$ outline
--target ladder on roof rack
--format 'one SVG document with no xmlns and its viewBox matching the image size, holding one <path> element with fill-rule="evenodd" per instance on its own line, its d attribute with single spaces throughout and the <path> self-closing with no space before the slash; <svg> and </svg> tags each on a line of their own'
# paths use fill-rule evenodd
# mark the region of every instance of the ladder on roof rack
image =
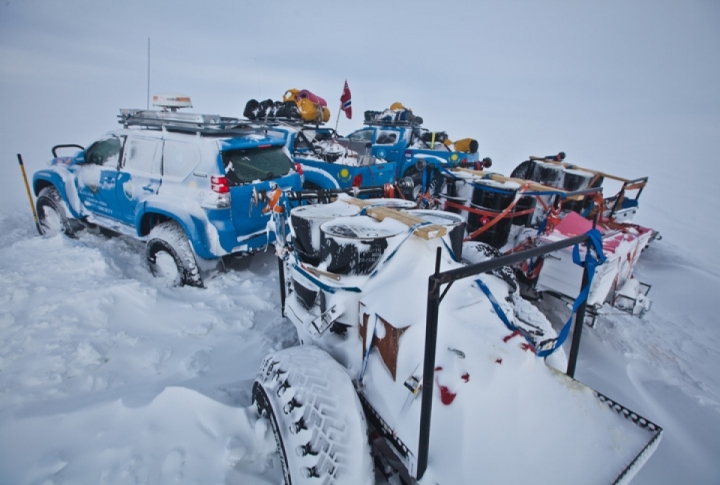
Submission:
<svg viewBox="0 0 720 485">
<path fill-rule="evenodd" d="M 227 134 L 241 132 L 256 132 L 265 128 L 259 124 L 248 120 L 241 120 L 237 118 L 215 115 L 136 109 L 120 109 L 119 122 L 126 128 L 130 126 L 139 126 L 149 128 L 162 128 L 172 131 L 178 131 L 205 134 Z"/>
</svg>

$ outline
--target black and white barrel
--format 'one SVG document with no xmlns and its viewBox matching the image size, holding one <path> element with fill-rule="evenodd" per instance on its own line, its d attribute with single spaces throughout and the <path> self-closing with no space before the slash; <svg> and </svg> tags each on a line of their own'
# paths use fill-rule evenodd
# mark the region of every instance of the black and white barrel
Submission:
<svg viewBox="0 0 720 485">
<path fill-rule="evenodd" d="M 474 212 L 469 212 L 467 220 L 467 232 L 471 234 L 489 223 L 513 202 L 520 187 L 517 183 L 509 181 L 505 182 L 486 179 L 474 180 L 474 188 L 470 207 L 488 213 L 482 214 Z M 511 217 L 505 217 L 480 234 L 474 237 L 473 240 L 486 243 L 496 248 L 500 248 L 507 243 L 508 238 L 513 221 Z M 513 213 L 518 210 L 517 205 L 512 209 Z"/>
<path fill-rule="evenodd" d="M 417 210 L 408 210 L 407 213 L 427 221 L 432 224 L 440 225 L 446 227 L 447 233 L 443 238 L 448 246 L 451 250 L 456 261 L 460 261 L 462 257 L 462 249 L 466 223 L 463 217 L 456 213 L 445 211 L 415 209 Z"/>
<path fill-rule="evenodd" d="M 299 259 L 304 262 L 316 266 L 320 262 L 321 252 L 321 244 L 320 225 L 335 218 L 351 216 L 359 213 L 361 208 L 339 201 L 329 204 L 308 205 L 295 208 L 290 212 L 290 222 L 293 244 Z"/>
<path fill-rule="evenodd" d="M 320 225 L 321 241 L 321 262 L 327 265 L 326 270 L 332 273 L 346 275 L 367 275 L 373 271 L 395 238 L 406 232 L 408 228 L 403 224 L 390 218 L 380 221 L 367 216 L 341 217 L 324 223 Z"/>
<path fill-rule="evenodd" d="M 582 170 L 568 169 L 564 169 L 564 176 L 563 189 L 569 192 L 581 190 L 588 188 L 593 178 L 593 174 Z M 563 203 L 563 209 L 580 213 L 590 204 L 591 196 L 583 200 L 571 201 L 567 201 Z"/>
<path fill-rule="evenodd" d="M 530 178 L 534 181 L 555 188 L 562 188 L 564 181 L 564 168 L 562 165 L 537 161 L 536 162 Z"/>
</svg>

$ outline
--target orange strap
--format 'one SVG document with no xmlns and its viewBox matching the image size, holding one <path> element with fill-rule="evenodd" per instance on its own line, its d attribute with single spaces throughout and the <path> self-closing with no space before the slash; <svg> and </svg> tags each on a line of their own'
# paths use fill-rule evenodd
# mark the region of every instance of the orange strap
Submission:
<svg viewBox="0 0 720 485">
<path fill-rule="evenodd" d="M 271 211 L 280 213 L 284 212 L 284 208 L 277 206 L 279 200 L 282 192 L 279 188 L 277 188 L 270 192 L 267 205 L 266 207 L 262 209 L 262 213 L 267 213 Z"/>
<path fill-rule="evenodd" d="M 496 212 L 497 216 L 465 238 L 464 241 L 468 241 L 473 239 L 498 223 L 513 209 L 520 197 L 516 197 L 510 205 L 498 214 Z"/>
</svg>

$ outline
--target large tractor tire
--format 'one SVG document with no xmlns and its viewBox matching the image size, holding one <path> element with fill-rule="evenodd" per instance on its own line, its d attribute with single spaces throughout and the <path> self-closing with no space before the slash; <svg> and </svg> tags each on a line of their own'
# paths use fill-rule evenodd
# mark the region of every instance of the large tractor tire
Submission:
<svg viewBox="0 0 720 485">
<path fill-rule="evenodd" d="M 282 465 L 285 485 L 321 484 L 326 485 L 368 485 L 375 482 L 367 435 L 367 426 L 360 402 L 349 377 L 342 366 L 327 353 L 316 347 L 308 345 L 281 350 L 266 357 L 253 387 L 253 400 L 260 415 L 268 419 L 274 434 Z"/>
</svg>

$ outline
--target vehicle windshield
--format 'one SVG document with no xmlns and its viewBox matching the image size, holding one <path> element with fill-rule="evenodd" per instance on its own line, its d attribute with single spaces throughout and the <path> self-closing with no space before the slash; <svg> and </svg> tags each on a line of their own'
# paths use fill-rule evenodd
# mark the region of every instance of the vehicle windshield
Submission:
<svg viewBox="0 0 720 485">
<path fill-rule="evenodd" d="M 266 148 L 258 148 L 238 150 L 231 150 L 222 152 L 222 159 L 228 181 L 231 186 L 243 185 L 257 181 L 267 181 L 286 175 L 295 168 L 293 162 L 281 147 L 268 147 Z"/>
</svg>

